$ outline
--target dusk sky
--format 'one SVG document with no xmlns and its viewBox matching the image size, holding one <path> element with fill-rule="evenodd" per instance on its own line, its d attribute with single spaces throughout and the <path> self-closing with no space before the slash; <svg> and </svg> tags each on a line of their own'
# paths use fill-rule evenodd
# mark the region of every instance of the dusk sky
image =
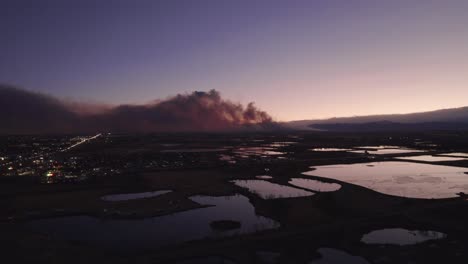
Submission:
<svg viewBox="0 0 468 264">
<path fill-rule="evenodd" d="M 0 5 L 0 30 L 2 37 L 0 44 L 0 82 L 65 98 L 114 104 L 129 103 L 143 103 L 179 93 L 215 89 L 230 100 L 243 103 L 254 101 L 259 108 L 268 112 L 278 121 L 373 114 L 417 112 L 468 105 L 468 1 L 446 0 L 391 0 L 385 1 L 371 0 L 277 1 L 169 0 L 165 1 L 145 0 L 29 0 L 1 0 Z"/>
</svg>

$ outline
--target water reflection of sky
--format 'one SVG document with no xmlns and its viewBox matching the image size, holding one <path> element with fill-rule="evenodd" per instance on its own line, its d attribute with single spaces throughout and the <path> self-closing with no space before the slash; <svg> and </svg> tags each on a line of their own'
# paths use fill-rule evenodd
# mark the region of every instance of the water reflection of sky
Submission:
<svg viewBox="0 0 468 264">
<path fill-rule="evenodd" d="M 234 180 L 233 182 L 240 187 L 248 189 L 251 192 L 259 196 L 264 199 L 287 198 L 294 197 L 298 197 L 309 196 L 314 195 L 314 193 L 300 189 L 278 184 L 263 180 Z"/>
<path fill-rule="evenodd" d="M 468 168 L 406 162 L 389 161 L 387 162 L 379 162 L 352 164 L 336 165 L 316 166 L 314 170 L 304 173 L 305 175 L 323 177 L 350 183 L 365 187 L 386 194 L 405 197 L 418 198 L 442 198 L 457 197 L 456 193 L 461 192 L 468 193 L 468 175 L 464 173 Z"/>
<path fill-rule="evenodd" d="M 343 148 L 314 148 L 309 150 L 312 150 L 310 151 L 321 152 L 339 152 L 350 151 L 353 149 Z"/>
<path fill-rule="evenodd" d="M 331 192 L 339 190 L 341 187 L 341 185 L 336 183 L 328 183 L 321 181 L 309 179 L 296 178 L 292 178 L 289 182 L 291 185 L 299 187 L 318 192 Z"/>
<path fill-rule="evenodd" d="M 405 160 L 419 161 L 434 162 L 449 161 L 453 161 L 466 160 L 466 158 L 458 157 L 449 157 L 439 156 L 425 155 L 422 155 L 418 156 L 414 156 L 402 157 L 398 157 L 398 159 Z"/>
<path fill-rule="evenodd" d="M 454 152 L 452 153 L 448 153 L 438 154 L 441 155 L 445 156 L 458 157 L 464 157 L 468 158 L 468 153 Z"/>
<path fill-rule="evenodd" d="M 170 215 L 140 219 L 103 219 L 87 216 L 74 216 L 35 220 L 28 223 L 26 225 L 39 231 L 51 233 L 68 240 L 80 241 L 105 247 L 131 250 L 156 247 L 164 245 L 180 243 L 186 241 L 200 239 L 207 237 L 218 237 L 244 233 L 249 233 L 257 231 L 279 227 L 278 223 L 271 219 L 256 215 L 254 207 L 245 196 L 238 195 L 220 197 L 196 196 L 189 198 L 198 203 L 214 206 L 186 211 Z M 231 220 L 241 222 L 241 227 L 235 230 L 223 231 L 218 231 L 211 229 L 210 222 L 220 220 Z"/>
<path fill-rule="evenodd" d="M 416 153 L 425 152 L 424 150 L 412 149 L 398 148 L 400 149 L 392 149 L 388 148 L 390 149 L 386 149 L 366 150 L 353 150 L 348 152 L 357 153 L 365 154 L 365 153 L 373 155 L 378 155 L 397 154 Z"/>
</svg>

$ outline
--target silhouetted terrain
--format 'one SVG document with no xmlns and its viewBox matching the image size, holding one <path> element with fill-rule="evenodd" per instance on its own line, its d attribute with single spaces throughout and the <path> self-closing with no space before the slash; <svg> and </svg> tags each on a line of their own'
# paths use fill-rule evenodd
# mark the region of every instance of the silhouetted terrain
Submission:
<svg viewBox="0 0 468 264">
<path fill-rule="evenodd" d="M 319 120 L 307 120 L 295 121 L 287 123 L 288 127 L 300 129 L 308 129 L 338 131 L 400 131 L 429 130 L 459 130 L 468 128 L 468 107 L 445 109 L 427 112 L 407 114 L 381 115 L 364 116 L 335 118 Z"/>
<path fill-rule="evenodd" d="M 324 124 L 314 124 L 310 126 L 316 129 L 331 131 L 343 131 L 366 132 L 389 131 L 410 131 L 433 130 L 468 130 L 468 122 L 435 122 L 413 123 L 401 123 L 386 121 L 382 121 L 380 122 L 358 123 L 346 123 Z"/>
<path fill-rule="evenodd" d="M 468 188 L 468 132 L 410 132 L 349 133 L 298 131 L 277 131 L 257 133 L 203 133 L 101 134 L 94 136 L 73 135 L 41 136 L 0 136 L 0 168 L 0 187 L 0 243 L 4 259 L 11 259 L 15 263 L 129 264 L 134 263 L 294 263 L 413 263 L 417 264 L 440 263 L 465 263 L 468 258 L 468 205 L 465 194 L 456 194 Z M 322 248 L 335 249 L 343 261 L 329 262 Z M 366 240 L 370 233 L 383 231 L 385 244 Z M 433 160 L 408 160 L 422 155 Z M 352 262 L 358 256 L 362 262 Z"/>
</svg>

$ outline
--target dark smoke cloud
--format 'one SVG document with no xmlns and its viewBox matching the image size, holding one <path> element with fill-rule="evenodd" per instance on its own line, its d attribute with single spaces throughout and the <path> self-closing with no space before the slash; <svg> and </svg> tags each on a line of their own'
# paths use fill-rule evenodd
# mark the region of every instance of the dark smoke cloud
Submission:
<svg viewBox="0 0 468 264">
<path fill-rule="evenodd" d="M 252 102 L 245 107 L 240 104 L 224 100 L 216 90 L 174 96 L 169 99 L 143 105 L 125 105 L 113 106 L 60 100 L 51 96 L 19 89 L 3 85 L 0 89 L 0 117 L 2 124 L 0 128 L 1 134 L 69 133 L 114 132 L 159 132 L 222 131 L 248 130 L 253 129 L 262 130 L 279 128 L 267 113 L 256 108 Z"/>
</svg>

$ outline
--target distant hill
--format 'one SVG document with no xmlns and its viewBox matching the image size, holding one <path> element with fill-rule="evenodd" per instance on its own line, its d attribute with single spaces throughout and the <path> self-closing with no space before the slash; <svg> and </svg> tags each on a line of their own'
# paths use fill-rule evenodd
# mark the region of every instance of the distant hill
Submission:
<svg viewBox="0 0 468 264">
<path fill-rule="evenodd" d="M 290 122 L 286 124 L 289 127 L 299 129 L 328 130 L 326 131 L 379 131 L 402 130 L 451 130 L 468 129 L 468 107 L 463 107 L 459 108 L 445 109 L 426 112 L 406 114 L 377 115 L 367 116 L 345 117 L 317 120 L 303 120 Z"/>
</svg>

